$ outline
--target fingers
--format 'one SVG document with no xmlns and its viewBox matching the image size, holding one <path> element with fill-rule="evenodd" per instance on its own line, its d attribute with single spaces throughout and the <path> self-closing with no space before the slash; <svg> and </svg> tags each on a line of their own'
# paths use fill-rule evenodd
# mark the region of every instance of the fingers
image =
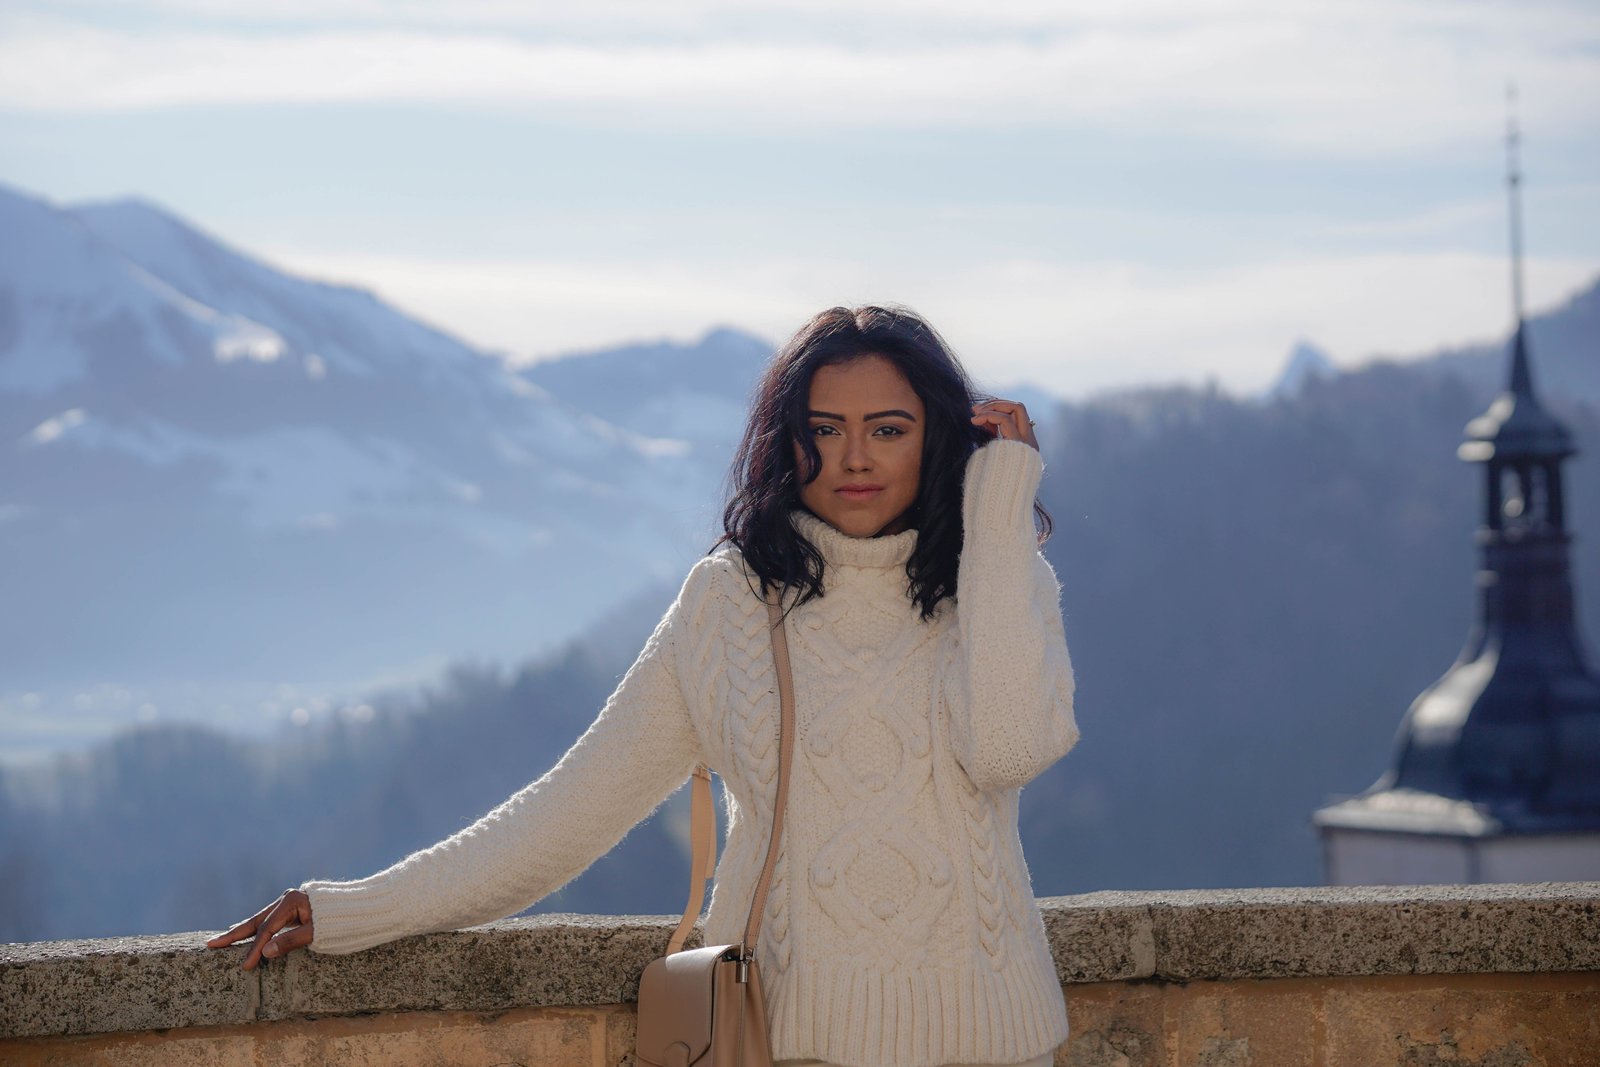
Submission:
<svg viewBox="0 0 1600 1067">
<path fill-rule="evenodd" d="M 207 942 L 208 947 L 220 948 L 254 936 L 254 942 L 241 965 L 244 970 L 254 969 L 264 957 L 268 959 L 276 958 L 312 943 L 313 931 L 309 898 L 303 891 L 289 890 L 260 912 Z"/>
<path fill-rule="evenodd" d="M 210 939 L 206 942 L 208 948 L 220 948 L 237 942 L 253 935 L 261 923 L 279 902 L 275 901 L 249 918 L 235 925 L 225 932 Z"/>
<path fill-rule="evenodd" d="M 245 970 L 253 969 L 264 956 L 269 959 L 279 957 L 302 943 L 309 944 L 311 939 L 309 898 L 300 890 L 289 890 L 277 901 L 257 930 L 255 941 L 242 965 Z M 302 928 L 304 932 L 304 942 L 298 940 Z M 286 927 L 290 928 L 286 934 L 278 935 Z"/>
<path fill-rule="evenodd" d="M 973 405 L 972 422 L 990 434 L 1003 439 L 1023 441 L 1037 450 L 1039 445 L 1033 429 L 1034 423 L 1028 416 L 1025 406 L 1017 401 L 994 400 Z"/>
<path fill-rule="evenodd" d="M 286 930 L 274 937 L 264 945 L 262 955 L 267 958 L 277 958 L 297 949 L 311 944 L 313 937 L 313 928 L 308 922 Z"/>
</svg>

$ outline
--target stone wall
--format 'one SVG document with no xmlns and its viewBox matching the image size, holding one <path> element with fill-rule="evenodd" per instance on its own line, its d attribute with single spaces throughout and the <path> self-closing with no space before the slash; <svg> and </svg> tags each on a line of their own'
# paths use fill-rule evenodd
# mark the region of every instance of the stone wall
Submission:
<svg viewBox="0 0 1600 1067">
<path fill-rule="evenodd" d="M 1600 1065 L 1600 882 L 1526 885 L 1101 893 L 1040 900 L 1074 1030 L 1055 1062 L 1073 1067 L 1557 1067 Z M 544 916 L 402 941 L 344 958 L 298 953 L 248 974 L 237 967 L 243 949 L 205 950 L 206 934 L 0 946 L 0 1062 L 17 1065 L 314 1063 L 599 1065 L 629 1063 L 638 971 L 661 950 L 673 922 L 655 917 Z"/>
</svg>

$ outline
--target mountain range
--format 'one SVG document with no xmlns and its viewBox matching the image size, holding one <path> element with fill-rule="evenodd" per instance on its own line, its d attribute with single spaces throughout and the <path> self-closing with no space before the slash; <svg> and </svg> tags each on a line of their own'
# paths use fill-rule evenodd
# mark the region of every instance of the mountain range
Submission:
<svg viewBox="0 0 1600 1067">
<path fill-rule="evenodd" d="M 650 581 L 679 575 L 708 542 L 724 458 L 708 459 L 706 441 L 722 435 L 737 400 L 697 392 L 698 415 L 673 421 L 674 436 L 650 436 L 592 413 L 600 396 L 619 395 L 629 376 L 604 369 L 577 405 L 536 383 L 561 376 L 562 362 L 519 375 L 499 359 L 413 319 L 362 290 L 298 279 L 225 245 L 154 205 L 136 200 L 64 208 L 0 187 L 0 537 L 0 578 L 10 610 L 0 615 L 0 717 L 91 722 L 121 694 L 158 715 L 211 719 L 229 702 L 237 729 L 280 720 L 291 705 L 372 679 L 428 678 L 452 658 L 473 655 L 515 660 L 566 638 Z M 731 331 L 715 331 L 679 353 L 751 378 L 770 348 Z M 251 698 L 289 690 L 276 714 L 263 714 Z M 647 347 L 632 354 L 645 366 L 666 366 Z M 695 437 L 695 421 L 717 428 Z"/>
<path fill-rule="evenodd" d="M 139 721 L 197 720 L 259 735 L 289 720 L 358 704 L 371 689 L 418 684 L 464 656 L 514 663 L 575 635 L 653 584 L 674 582 L 719 530 L 719 494 L 753 382 L 772 351 L 771 342 L 725 326 L 688 343 L 646 342 L 560 355 L 520 368 L 413 318 L 361 289 L 312 281 L 283 272 L 143 199 L 62 207 L 0 185 L 0 534 L 0 575 L 12 610 L 0 616 L 0 760 L 61 749 Z M 1053 398 L 1027 386 L 1008 394 L 1027 400 L 1047 426 Z"/>
<path fill-rule="evenodd" d="M 272 739 L 243 739 L 222 714 L 205 727 L 153 723 L 49 764 L 0 771 L 0 940 L 218 927 L 301 877 L 365 874 L 465 824 L 551 765 L 594 715 L 709 536 L 717 483 L 748 389 L 771 345 L 723 327 L 692 343 L 625 346 L 512 369 L 356 291 L 287 278 L 143 203 L 64 209 L 10 193 L 0 199 L 0 225 L 28 239 L 0 268 L 0 565 L 12 610 L 0 633 L 5 685 L 84 681 L 83 665 L 223 679 L 248 669 L 275 679 L 305 656 L 332 673 L 428 653 L 448 662 L 414 671 L 426 685 L 359 689 Z M 1036 892 L 1315 883 L 1321 877 L 1309 813 L 1328 798 L 1358 792 L 1381 774 L 1404 707 L 1451 663 L 1472 621 L 1480 471 L 1455 459 L 1463 425 L 1486 408 L 1506 372 L 1505 339 L 1428 356 L 1333 369 L 1307 344 L 1262 397 L 1233 397 L 1211 386 L 1132 389 L 1050 408 L 1042 499 L 1056 521 L 1046 552 L 1060 577 L 1084 740 L 1021 794 L 1023 836 Z M 1528 323 L 1536 386 L 1581 448 L 1566 467 L 1578 615 L 1590 635 L 1600 620 L 1600 475 L 1600 283 Z M 540 910 L 668 912 L 681 904 L 683 813 L 678 800 Z M 528 598 L 531 590 L 565 589 L 556 626 Z M 258 837 L 233 845 L 227 827 L 265 822 Z M 127 884 L 155 886 L 135 908 L 124 903 Z M 281 700 L 276 719 L 307 702 L 299 692 Z M 514 531 L 551 531 L 531 549 Z"/>
</svg>

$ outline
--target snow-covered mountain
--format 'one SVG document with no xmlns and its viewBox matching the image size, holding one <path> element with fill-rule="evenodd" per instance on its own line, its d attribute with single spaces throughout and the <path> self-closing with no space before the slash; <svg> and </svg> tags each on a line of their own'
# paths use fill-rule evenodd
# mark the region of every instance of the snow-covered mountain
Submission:
<svg viewBox="0 0 1600 1067">
<path fill-rule="evenodd" d="M 657 436 L 723 447 L 742 430 L 751 390 L 775 347 L 768 342 L 732 328 L 713 328 L 696 342 L 686 344 L 668 341 L 565 354 L 524 367 L 519 376 L 558 396 L 603 401 L 607 420 L 641 435 Z"/>
<path fill-rule="evenodd" d="M 642 435 L 685 441 L 693 454 L 719 474 L 725 470 L 741 434 L 757 378 L 775 349 L 772 343 L 738 330 L 725 327 L 713 328 L 692 344 L 664 341 L 564 354 L 522 368 L 520 376 L 562 398 L 585 398 L 603 406 L 604 419 Z M 1025 404 L 1043 433 L 1048 433 L 1061 401 L 1053 393 L 1030 383 L 1011 383 L 997 388 L 981 381 L 978 388 Z"/>
<path fill-rule="evenodd" d="M 1275 399 L 1296 396 L 1311 381 L 1326 380 L 1335 377 L 1340 373 L 1337 365 L 1326 351 L 1306 340 L 1299 340 L 1293 346 L 1278 376 L 1264 394 L 1265 399 Z"/>
<path fill-rule="evenodd" d="M 155 206 L 138 200 L 62 208 L 0 185 L 0 583 L 8 609 L 0 615 L 0 725 L 16 715 L 18 695 L 165 682 L 321 680 L 330 685 L 435 669 L 443 660 L 471 655 L 513 659 L 571 634 L 642 587 L 680 575 L 712 531 L 717 480 L 691 441 L 646 435 L 597 416 L 604 400 L 567 404 L 489 354 L 412 319 L 363 290 L 295 278 L 232 248 Z"/>
</svg>

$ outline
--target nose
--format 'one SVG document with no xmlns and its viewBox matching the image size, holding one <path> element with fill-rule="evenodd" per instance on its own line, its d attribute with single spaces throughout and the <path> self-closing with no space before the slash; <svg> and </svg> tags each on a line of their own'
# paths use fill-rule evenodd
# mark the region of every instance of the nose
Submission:
<svg viewBox="0 0 1600 1067">
<path fill-rule="evenodd" d="M 844 454 L 842 458 L 845 469 L 852 472 L 862 472 L 870 469 L 871 465 L 866 435 L 850 434 L 847 438 Z"/>
</svg>

